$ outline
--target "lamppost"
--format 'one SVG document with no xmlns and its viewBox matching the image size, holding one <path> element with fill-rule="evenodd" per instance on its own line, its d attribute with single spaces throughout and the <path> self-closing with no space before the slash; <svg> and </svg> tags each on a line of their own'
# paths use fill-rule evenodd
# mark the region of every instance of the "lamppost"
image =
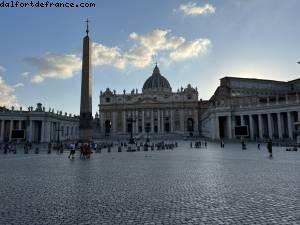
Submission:
<svg viewBox="0 0 300 225">
<path fill-rule="evenodd" d="M 133 132 L 133 123 L 137 120 L 132 119 L 134 118 L 132 117 L 128 119 L 127 118 L 127 122 L 132 124 L 131 129 L 131 136 L 129 140 L 129 144 L 134 144 L 135 142 L 134 143 Z"/>
</svg>

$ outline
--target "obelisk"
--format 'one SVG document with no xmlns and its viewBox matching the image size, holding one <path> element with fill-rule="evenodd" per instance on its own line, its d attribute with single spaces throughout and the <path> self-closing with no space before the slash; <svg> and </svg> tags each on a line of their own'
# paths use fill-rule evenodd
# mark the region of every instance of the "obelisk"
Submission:
<svg viewBox="0 0 300 225">
<path fill-rule="evenodd" d="M 92 42 L 88 34 L 89 33 L 89 29 L 88 25 L 89 21 L 87 20 L 86 36 L 84 37 L 83 42 L 82 68 L 81 91 L 80 114 L 79 137 L 80 141 L 84 142 L 88 142 L 92 140 L 92 73 L 91 50 L 91 42 Z"/>
</svg>

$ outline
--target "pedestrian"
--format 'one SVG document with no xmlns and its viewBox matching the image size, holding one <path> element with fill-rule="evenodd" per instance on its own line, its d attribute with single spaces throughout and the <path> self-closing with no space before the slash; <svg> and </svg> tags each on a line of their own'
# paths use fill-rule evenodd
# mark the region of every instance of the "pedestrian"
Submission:
<svg viewBox="0 0 300 225">
<path fill-rule="evenodd" d="M 204 142 L 205 149 L 207 149 L 207 141 Z"/>
<path fill-rule="evenodd" d="M 273 157 L 272 150 L 272 140 L 270 139 L 267 144 L 267 148 L 269 153 L 269 158 L 272 158 Z"/>
<path fill-rule="evenodd" d="M 257 146 L 258 150 L 260 150 L 260 144 L 259 142 Z"/>
<path fill-rule="evenodd" d="M 50 141 L 48 144 L 48 154 L 51 154 L 52 144 Z"/>
<path fill-rule="evenodd" d="M 75 144 L 72 143 L 70 146 L 70 153 L 68 157 L 68 158 L 73 159 L 74 159 L 75 151 Z"/>
</svg>

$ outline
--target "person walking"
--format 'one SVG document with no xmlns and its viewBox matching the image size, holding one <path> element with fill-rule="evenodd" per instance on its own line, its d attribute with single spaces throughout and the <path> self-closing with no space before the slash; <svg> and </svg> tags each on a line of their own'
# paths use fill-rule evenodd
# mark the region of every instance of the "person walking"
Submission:
<svg viewBox="0 0 300 225">
<path fill-rule="evenodd" d="M 272 150 L 272 140 L 270 139 L 267 144 L 267 148 L 269 153 L 269 158 L 272 158 L 273 157 Z"/>
<path fill-rule="evenodd" d="M 74 159 L 75 151 L 75 144 L 71 143 L 70 146 L 70 153 L 68 157 L 70 159 Z"/>
</svg>

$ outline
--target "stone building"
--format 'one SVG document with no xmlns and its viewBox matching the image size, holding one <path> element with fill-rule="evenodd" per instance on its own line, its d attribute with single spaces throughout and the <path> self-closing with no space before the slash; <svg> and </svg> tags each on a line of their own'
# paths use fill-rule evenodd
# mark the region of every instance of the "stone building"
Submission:
<svg viewBox="0 0 300 225">
<path fill-rule="evenodd" d="M 271 139 L 280 140 L 295 140 L 298 134 L 297 125 L 300 120 L 300 79 L 290 81 L 286 82 L 270 80 L 254 79 L 230 77 L 225 77 L 220 80 L 220 85 L 215 92 L 209 101 L 209 107 L 201 116 L 201 134 L 212 139 L 228 139 L 237 138 L 234 132 L 234 127 L 244 125 L 248 126 L 248 135 L 246 138 L 253 140 Z"/>
<path fill-rule="evenodd" d="M 122 94 L 117 94 L 116 91 L 111 91 L 108 87 L 105 92 L 100 92 L 99 116 L 100 118 L 100 130 L 102 135 L 129 135 L 131 131 L 135 134 L 144 134 L 149 133 L 151 136 L 156 135 L 182 135 L 186 134 L 191 135 L 199 135 L 199 111 L 198 90 L 190 85 L 173 93 L 169 82 L 165 77 L 161 75 L 160 71 L 157 65 L 156 65 L 151 76 L 145 82 L 142 89 L 142 93 L 138 93 L 137 89 L 133 90 L 129 94 L 124 90 Z"/>
<path fill-rule="evenodd" d="M 17 140 L 21 141 L 28 141 L 36 143 L 43 143 L 70 140 L 77 140 L 79 133 L 79 118 L 66 113 L 64 114 L 60 111 L 54 112 L 53 108 L 46 111 L 46 110 L 41 103 L 38 103 L 36 108 L 30 107 L 26 110 L 21 108 L 17 110 L 13 107 L 11 109 L 7 109 L 4 107 L 0 107 L 0 141 L 3 142 L 14 140 L 12 136 L 13 130 L 23 130 L 25 134 L 25 137 Z"/>
<path fill-rule="evenodd" d="M 135 135 L 140 134 L 144 134 L 148 132 L 152 135 L 180 135 L 201 136 L 215 140 L 224 139 L 235 139 L 240 138 L 235 135 L 235 127 L 240 126 L 247 126 L 248 134 L 245 138 L 252 140 L 264 140 L 270 138 L 280 140 L 296 140 L 300 127 L 299 123 L 300 119 L 300 79 L 286 82 L 271 80 L 255 79 L 231 77 L 225 77 L 220 80 L 220 85 L 216 90 L 213 96 L 208 101 L 198 100 L 198 90 L 190 85 L 175 92 L 173 92 L 168 80 L 160 74 L 159 68 L 155 66 L 153 73 L 145 82 L 142 89 L 142 93 L 138 93 L 138 90 L 134 90 L 130 93 L 119 94 L 107 88 L 105 92 L 100 92 L 99 116 L 100 118 L 100 130 L 102 135 L 128 135 L 132 130 Z"/>
</svg>

